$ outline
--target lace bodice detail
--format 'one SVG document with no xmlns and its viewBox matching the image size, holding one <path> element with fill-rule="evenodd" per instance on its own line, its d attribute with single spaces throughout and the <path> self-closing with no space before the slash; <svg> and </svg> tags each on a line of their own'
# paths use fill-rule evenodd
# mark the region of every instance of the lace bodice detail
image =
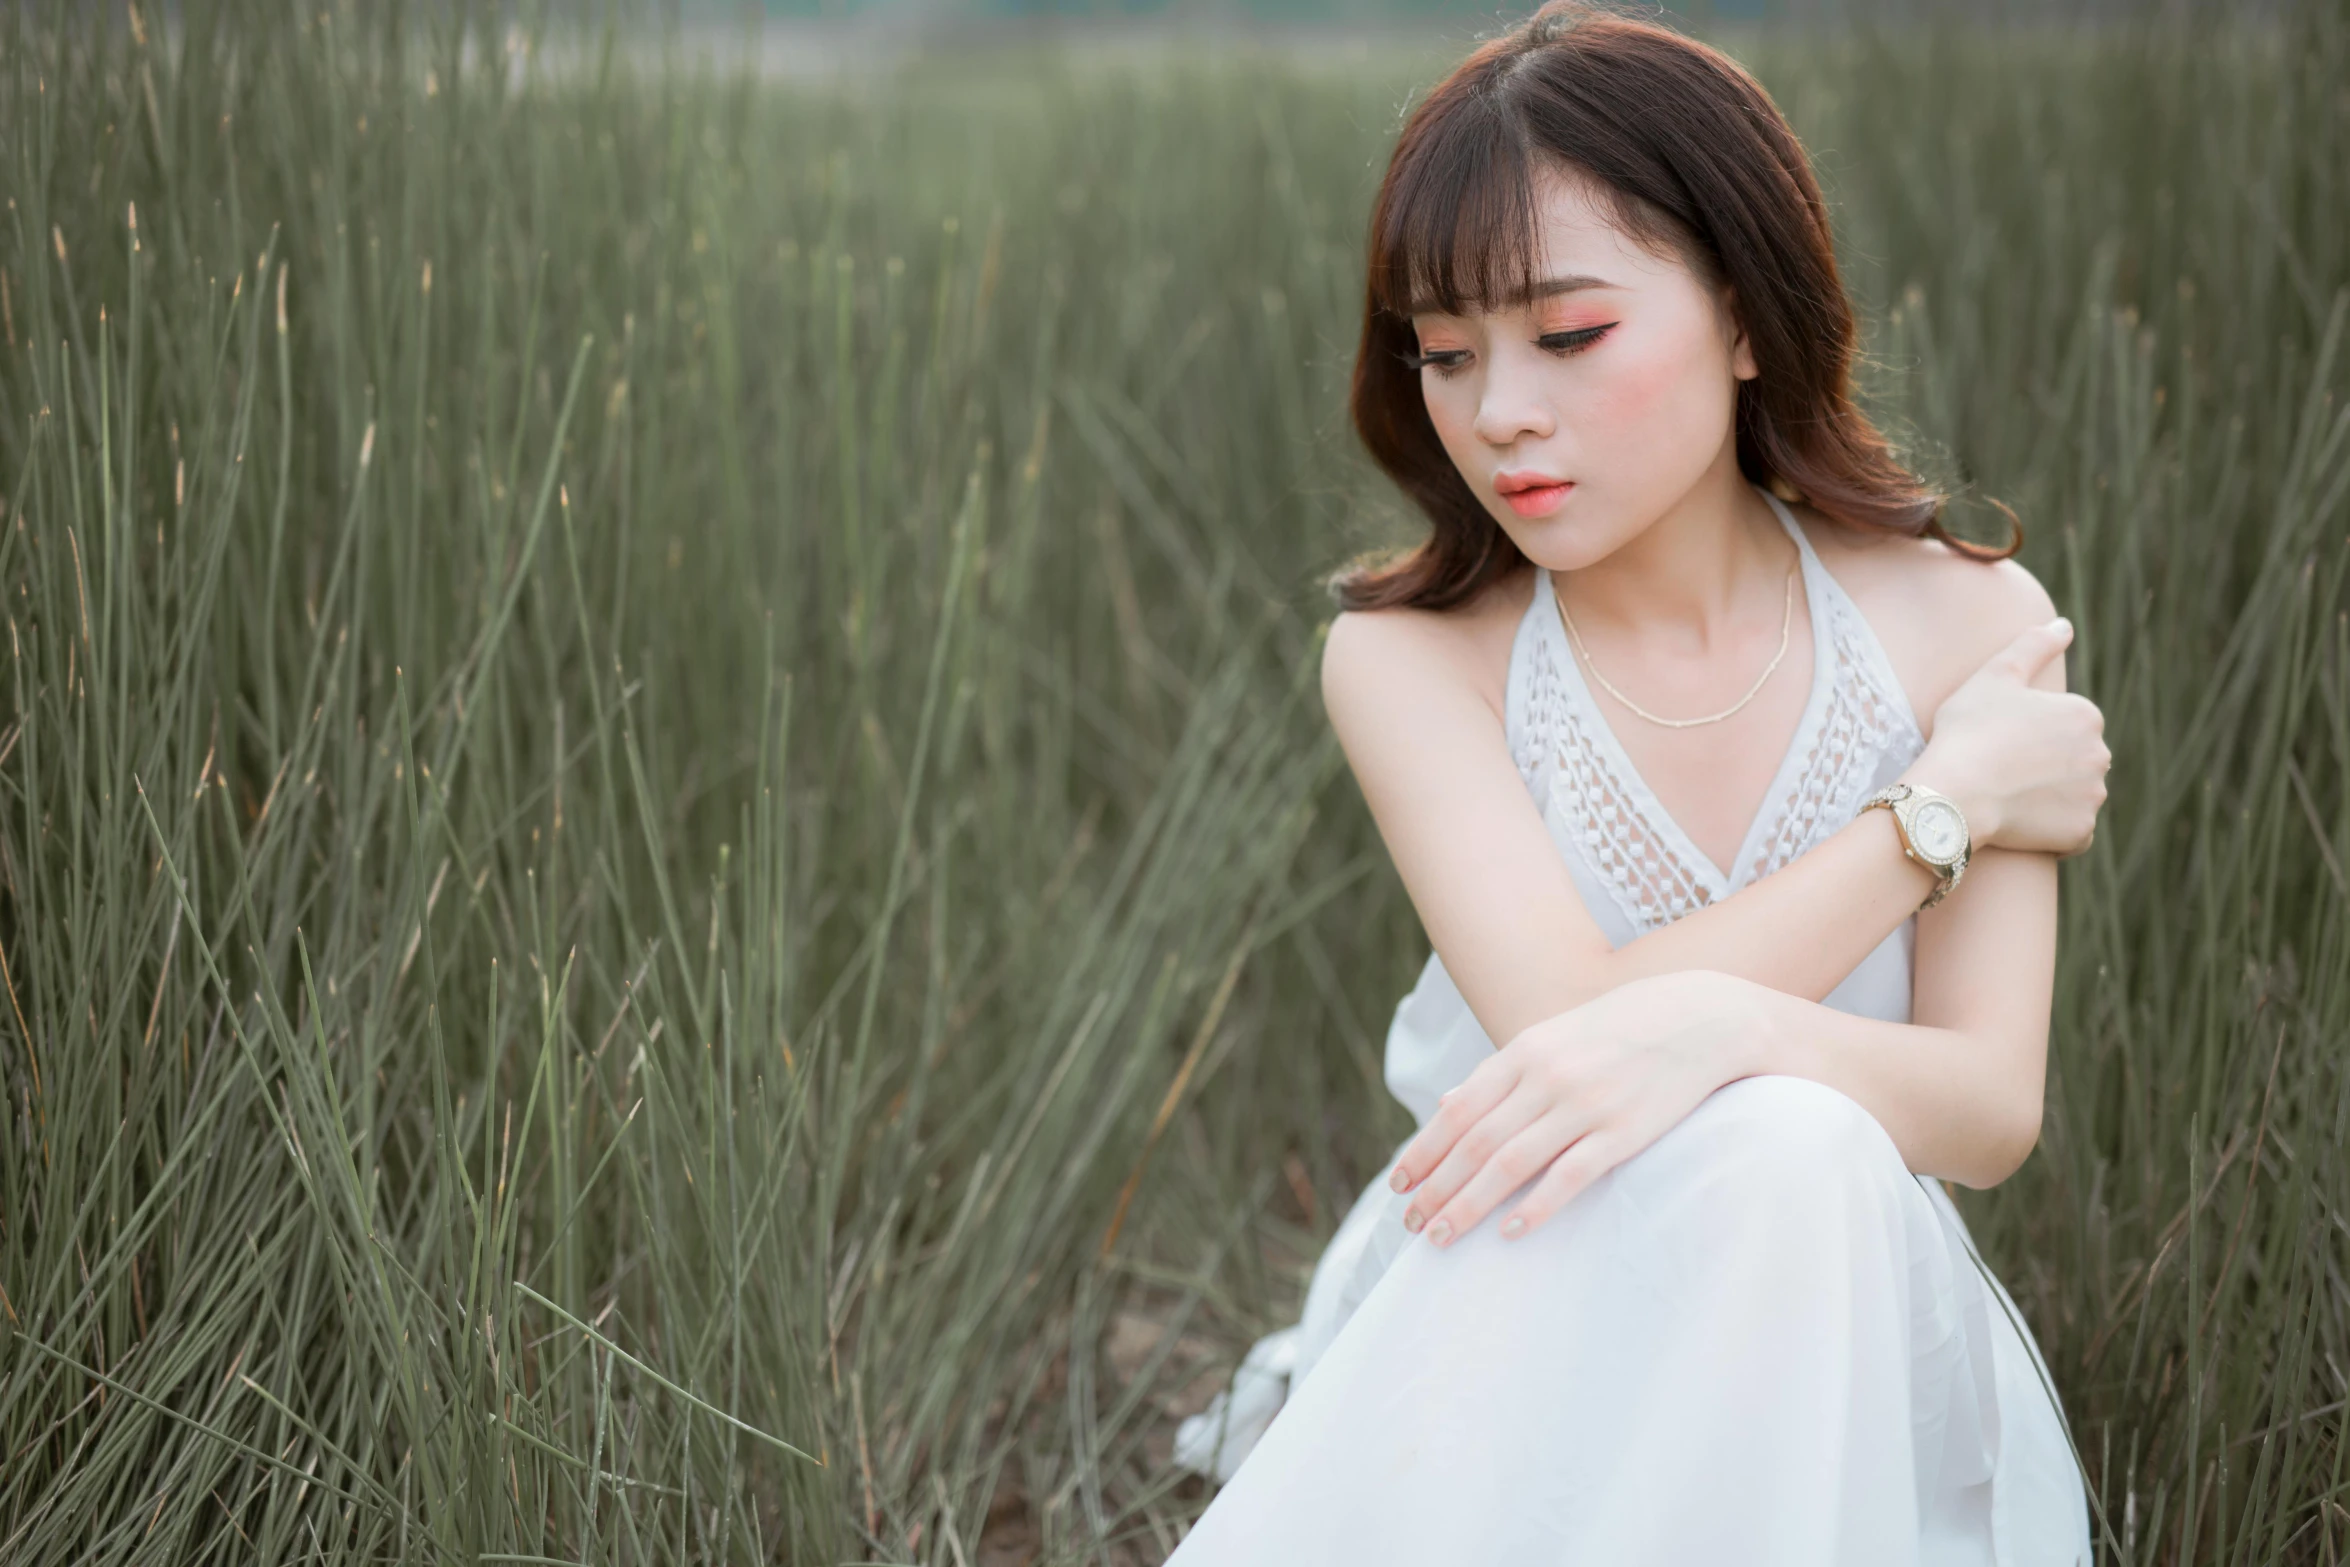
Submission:
<svg viewBox="0 0 2350 1567">
<path fill-rule="evenodd" d="M 1570 654 L 1552 638 L 1537 637 L 1527 677 L 1529 724 L 1517 748 L 1518 767 L 1542 804 L 1541 777 L 1549 772 L 1553 808 L 1563 810 L 1568 834 L 1637 929 L 1653 928 L 1709 903 L 1714 893 L 1701 865 L 1653 827 L 1640 790 L 1609 763 L 1591 730 L 1600 720 L 1567 689 L 1573 666 L 1561 667 Z M 1537 584 L 1537 594 L 1548 591 L 1546 575 Z"/>
<path fill-rule="evenodd" d="M 1773 825 L 1751 857 L 1745 880 L 1749 882 L 1778 869 L 1854 818 L 1862 799 L 1875 788 L 1874 775 L 1882 758 L 1897 754 L 1904 768 L 1923 744 L 1898 683 L 1857 607 L 1839 589 L 1824 596 L 1831 658 L 1822 720 L 1813 730 L 1792 789 L 1778 805 Z"/>
<path fill-rule="evenodd" d="M 1541 570 L 1513 651 L 1509 695 L 1512 754 L 1559 842 L 1605 890 L 1635 934 L 1651 931 L 1777 870 L 1851 820 L 1863 798 L 1913 759 L 1924 742 L 1897 677 L 1866 618 L 1823 566 L 1791 513 L 1763 492 L 1800 551 L 1814 647 L 1812 689 L 1797 729 L 1727 878 L 1667 814 L 1630 762 L 1589 692 L 1559 620 L 1547 570 Z"/>
</svg>

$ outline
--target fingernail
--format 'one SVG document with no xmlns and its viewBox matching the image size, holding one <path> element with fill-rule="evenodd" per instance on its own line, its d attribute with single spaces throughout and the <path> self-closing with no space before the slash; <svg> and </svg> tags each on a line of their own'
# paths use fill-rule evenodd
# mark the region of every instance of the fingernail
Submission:
<svg viewBox="0 0 2350 1567">
<path fill-rule="evenodd" d="M 1410 1180 L 1407 1170 L 1399 1165 L 1394 1170 L 1391 1176 L 1390 1183 L 1392 1189 L 1397 1192 L 1402 1192 L 1408 1189 Z"/>
<path fill-rule="evenodd" d="M 2073 628 L 2069 618 L 2062 616 L 2057 616 L 2051 623 L 2052 627 L 2060 633 L 2069 634 Z"/>
<path fill-rule="evenodd" d="M 1502 1236 L 1513 1237 L 1523 1233 L 1526 1227 L 1526 1222 L 1522 1216 L 1512 1214 L 1500 1227 Z"/>
<path fill-rule="evenodd" d="M 1428 1232 L 1428 1238 L 1432 1244 L 1441 1247 L 1448 1243 L 1452 1236 L 1452 1231 L 1449 1221 L 1439 1218 Z"/>
<path fill-rule="evenodd" d="M 1406 1212 L 1404 1219 L 1405 1228 L 1411 1233 L 1418 1233 L 1425 1221 L 1417 1209 L 1411 1209 Z"/>
</svg>

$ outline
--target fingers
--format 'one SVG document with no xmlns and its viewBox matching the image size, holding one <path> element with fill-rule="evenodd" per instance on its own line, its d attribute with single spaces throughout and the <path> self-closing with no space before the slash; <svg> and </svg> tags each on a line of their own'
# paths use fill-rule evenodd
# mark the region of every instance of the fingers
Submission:
<svg viewBox="0 0 2350 1567">
<path fill-rule="evenodd" d="M 1517 1059 L 1497 1053 L 1472 1071 L 1462 1083 L 1440 1096 L 1437 1110 L 1401 1152 L 1389 1180 L 1393 1191 L 1407 1191 L 1450 1156 L 1459 1138 L 1505 1098 L 1519 1078 Z"/>
<path fill-rule="evenodd" d="M 1501 1234 L 1508 1239 L 1532 1231 L 1622 1161 L 1617 1144 L 1598 1135 L 1585 1135 L 1552 1160 L 1539 1182 L 1508 1212 L 1501 1225 Z"/>
<path fill-rule="evenodd" d="M 1990 662 L 2028 683 L 2072 641 L 2073 629 L 2070 620 L 2060 616 L 2042 625 L 2030 627 L 2018 633 Z"/>
<path fill-rule="evenodd" d="M 1532 1119 L 1500 1145 L 1450 1200 L 1432 1209 L 1433 1217 L 1426 1230 L 1431 1244 L 1443 1247 L 1478 1224 L 1501 1200 L 1558 1159 L 1581 1130 L 1577 1119 L 1555 1108 Z"/>
<path fill-rule="evenodd" d="M 2072 858 L 2086 853 L 2092 847 L 2096 831 L 2097 813 L 2093 808 L 2085 822 L 2073 836 L 2070 842 L 2055 849 L 2055 856 L 2060 859 Z M 2098 798 L 2103 799 L 2101 790 Z"/>
<path fill-rule="evenodd" d="M 2016 783 L 2005 816 L 1985 841 L 2001 847 L 2049 853 L 2062 859 L 2084 853 L 2108 797 L 2107 777 L 2114 761 L 2113 750 L 2103 741 L 2103 710 L 2077 693 L 2036 693 L 2032 729 L 2026 737 L 2031 743 L 2009 775 Z"/>
<path fill-rule="evenodd" d="M 1515 1091 L 1464 1131 L 1434 1170 L 1424 1177 L 1403 1217 L 1406 1230 L 1417 1234 L 1426 1225 L 1435 1243 L 1441 1245 L 1476 1222 L 1462 1207 L 1460 1194 L 1474 1184 L 1484 1191 L 1492 1179 L 1486 1172 L 1506 1153 L 1511 1153 L 1519 1138 L 1542 1118 L 1549 1106 L 1535 1094 Z M 1475 1211 L 1480 1214 L 1540 1166 L 1531 1163 L 1497 1190 L 1489 1190 Z M 1440 1233 L 1436 1227 L 1450 1211 L 1450 1228 Z M 1522 1161 L 1527 1155 L 1523 1149 L 1515 1149 L 1511 1156 Z"/>
</svg>

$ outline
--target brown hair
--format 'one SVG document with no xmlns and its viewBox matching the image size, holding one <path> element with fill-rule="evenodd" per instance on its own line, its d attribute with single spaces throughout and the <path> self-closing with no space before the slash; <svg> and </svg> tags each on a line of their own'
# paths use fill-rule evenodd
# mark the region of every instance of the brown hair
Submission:
<svg viewBox="0 0 2350 1567">
<path fill-rule="evenodd" d="M 1429 539 L 1395 558 L 1358 558 L 1329 581 L 1342 609 L 1455 606 L 1526 559 L 1470 489 L 1442 446 L 1427 413 L 1418 372 L 1404 361 L 1419 346 L 1409 318 L 1415 308 L 1460 315 L 1489 301 L 1523 298 L 1536 260 L 1536 160 L 1549 159 L 1591 178 L 1626 233 L 1660 252 L 1672 250 L 1710 285 L 1728 290 L 1761 372 L 1736 388 L 1737 463 L 1748 479 L 1852 527 L 1940 539 L 1976 559 L 2001 560 L 2021 546 L 2021 526 L 2010 510 L 2011 540 L 2003 551 L 1953 537 L 1940 522 L 1944 498 L 1906 468 L 1851 397 L 1856 324 L 1836 267 L 1825 202 L 1799 142 L 1759 82 L 1723 53 L 1658 25 L 1597 9 L 1582 0 L 1551 0 L 1524 23 L 1480 46 L 1409 115 L 1370 214 L 1366 303 L 1350 398 L 1353 423 L 1374 459 L 1434 523 Z"/>
</svg>

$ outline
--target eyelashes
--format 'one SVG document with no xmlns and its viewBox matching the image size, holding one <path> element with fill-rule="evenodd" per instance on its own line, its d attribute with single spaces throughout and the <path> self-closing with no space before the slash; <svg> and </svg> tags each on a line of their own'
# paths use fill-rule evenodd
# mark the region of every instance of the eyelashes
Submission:
<svg viewBox="0 0 2350 1567">
<path fill-rule="evenodd" d="M 1543 334 L 1535 340 L 1538 347 L 1563 357 L 1582 352 L 1595 344 L 1618 323 L 1611 322 L 1587 328 Z M 1446 350 L 1429 353 L 1405 353 L 1399 356 L 1405 364 L 1416 370 L 1433 369 L 1443 378 L 1454 378 L 1466 368 L 1467 350 Z"/>
</svg>

